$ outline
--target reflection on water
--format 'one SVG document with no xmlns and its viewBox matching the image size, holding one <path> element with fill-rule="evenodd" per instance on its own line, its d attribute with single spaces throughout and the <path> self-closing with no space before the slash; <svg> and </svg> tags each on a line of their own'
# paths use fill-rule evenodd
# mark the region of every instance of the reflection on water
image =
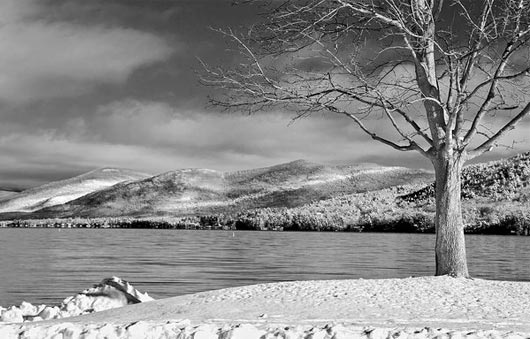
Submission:
<svg viewBox="0 0 530 339">
<path fill-rule="evenodd" d="M 29 229 L 0 229 L 0 305 L 6 306 L 19 303 L 24 300 L 34 303 L 57 304 L 64 298 L 90 286 L 105 277 L 115 275 L 130 281 L 135 286 L 156 298 L 161 298 L 213 289 L 266 282 L 297 280 L 365 278 L 387 278 L 429 275 L 434 273 L 434 236 L 422 234 L 250 232 L 162 230 Z M 530 280 L 530 250 L 527 237 L 467 236 L 468 255 L 471 274 L 476 277 L 512 280 Z"/>
</svg>

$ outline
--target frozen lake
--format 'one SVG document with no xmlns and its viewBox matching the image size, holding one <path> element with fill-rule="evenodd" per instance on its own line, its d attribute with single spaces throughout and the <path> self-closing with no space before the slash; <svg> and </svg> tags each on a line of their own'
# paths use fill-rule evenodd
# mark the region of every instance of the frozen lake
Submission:
<svg viewBox="0 0 530 339">
<path fill-rule="evenodd" d="M 0 306 L 18 304 L 23 300 L 33 303 L 59 304 L 63 299 L 97 283 L 103 278 L 115 275 L 131 282 L 134 286 L 158 299 L 178 295 L 213 289 L 268 282 L 296 280 L 369 278 L 390 278 L 429 275 L 434 273 L 434 235 L 419 234 L 254 232 L 115 229 L 0 229 Z M 470 272 L 474 277 L 493 279 L 530 281 L 530 238 L 511 236 L 467 236 L 468 255 Z"/>
</svg>

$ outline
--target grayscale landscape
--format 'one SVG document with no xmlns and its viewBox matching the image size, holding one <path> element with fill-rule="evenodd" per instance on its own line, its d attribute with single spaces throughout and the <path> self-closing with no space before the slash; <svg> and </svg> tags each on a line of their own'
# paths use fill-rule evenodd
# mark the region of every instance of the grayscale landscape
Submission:
<svg viewBox="0 0 530 339">
<path fill-rule="evenodd" d="M 530 245 L 530 2 L 526 0 L 39 0 L 0 0 L 0 339 L 170 338 L 175 339 L 530 338 Z"/>
</svg>

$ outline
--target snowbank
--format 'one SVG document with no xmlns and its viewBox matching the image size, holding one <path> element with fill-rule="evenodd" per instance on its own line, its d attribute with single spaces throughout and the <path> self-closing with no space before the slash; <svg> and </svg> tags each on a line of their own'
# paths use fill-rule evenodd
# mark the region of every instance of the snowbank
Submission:
<svg viewBox="0 0 530 339">
<path fill-rule="evenodd" d="M 458 338 L 466 337 L 481 338 L 521 338 L 530 336 L 530 283 L 460 279 L 445 277 L 425 277 L 421 278 L 374 280 L 347 280 L 288 282 L 247 286 L 200 293 L 147 302 L 66 319 L 36 322 L 0 324 L 0 338 L 194 338 L 253 339 L 284 338 L 330 339 L 351 338 Z"/>
<path fill-rule="evenodd" d="M 134 304 L 154 300 L 146 293 L 142 293 L 137 290 L 126 281 L 116 277 L 103 279 L 102 282 L 73 296 L 64 299 L 60 306 L 34 305 L 24 301 L 18 306 L 13 306 L 6 308 L 0 307 L 0 322 L 11 322 L 36 321 L 65 318 L 102 311 L 125 306 L 129 304 Z"/>
</svg>

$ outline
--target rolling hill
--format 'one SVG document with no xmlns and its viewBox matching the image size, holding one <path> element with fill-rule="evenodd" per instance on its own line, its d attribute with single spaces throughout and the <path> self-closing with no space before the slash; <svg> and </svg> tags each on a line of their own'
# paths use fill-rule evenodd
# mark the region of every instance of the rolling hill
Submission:
<svg viewBox="0 0 530 339">
<path fill-rule="evenodd" d="M 384 189 L 341 195 L 292 208 L 270 208 L 256 209 L 221 217 L 224 223 L 233 224 L 240 229 L 274 229 L 280 227 L 285 230 L 308 231 L 321 230 L 330 231 L 385 232 L 435 232 L 434 220 L 435 208 L 433 183 L 421 186 L 413 185 L 394 186 Z M 507 234 L 530 235 L 530 151 L 505 159 L 467 166 L 462 173 L 462 202 L 464 229 L 466 233 L 479 234 Z"/>
<path fill-rule="evenodd" d="M 517 155 L 510 158 L 467 166 L 463 168 L 462 177 L 462 199 L 467 200 L 473 199 L 478 200 L 508 201 L 515 200 L 530 200 L 530 152 L 526 152 Z M 434 199 L 434 182 L 422 189 L 400 197 L 403 200 L 416 203 L 423 203 Z"/>
<path fill-rule="evenodd" d="M 61 205 L 44 208 L 33 213 L 34 218 L 57 217 L 146 216 L 167 215 L 185 215 L 223 213 L 266 207 L 294 207 L 339 195 L 377 190 L 400 185 L 415 183 L 426 183 L 432 180 L 432 174 L 426 171 L 395 167 L 383 167 L 375 165 L 341 166 L 328 166 L 300 160 L 289 163 L 265 168 L 225 173 L 206 169 L 182 169 L 131 182 L 124 182 L 86 195 Z"/>
<path fill-rule="evenodd" d="M 5 189 L 0 189 L 0 201 L 7 200 L 5 199 L 11 198 L 19 193 L 19 192 L 14 191 Z"/>
<path fill-rule="evenodd" d="M 94 170 L 89 172 L 69 179 L 53 182 L 34 188 L 26 190 L 14 195 L 8 196 L 4 199 L 0 201 L 0 213 L 31 212 L 48 207 L 63 204 L 92 192 L 100 190 L 125 181 L 132 181 L 148 177 L 150 175 L 124 169 L 108 168 Z"/>
<path fill-rule="evenodd" d="M 278 229 L 303 231 L 434 232 L 433 216 L 435 212 L 433 173 L 399 167 L 383 167 L 371 164 L 348 166 L 327 166 L 300 160 L 266 168 L 224 173 L 205 169 L 183 169 L 134 181 L 124 182 L 91 193 L 61 205 L 47 207 L 31 213 L 0 213 L 0 220 L 16 219 L 13 227 L 20 227 L 20 219 L 71 218 L 94 218 L 96 228 L 112 219 L 113 227 L 136 227 L 177 228 L 191 226 L 211 227 L 220 225 L 244 229 Z M 462 176 L 462 206 L 465 232 L 477 234 L 530 234 L 530 214 L 527 209 L 530 198 L 530 151 L 507 159 L 466 166 Z M 117 217 L 111 219 L 97 217 Z"/>
</svg>

